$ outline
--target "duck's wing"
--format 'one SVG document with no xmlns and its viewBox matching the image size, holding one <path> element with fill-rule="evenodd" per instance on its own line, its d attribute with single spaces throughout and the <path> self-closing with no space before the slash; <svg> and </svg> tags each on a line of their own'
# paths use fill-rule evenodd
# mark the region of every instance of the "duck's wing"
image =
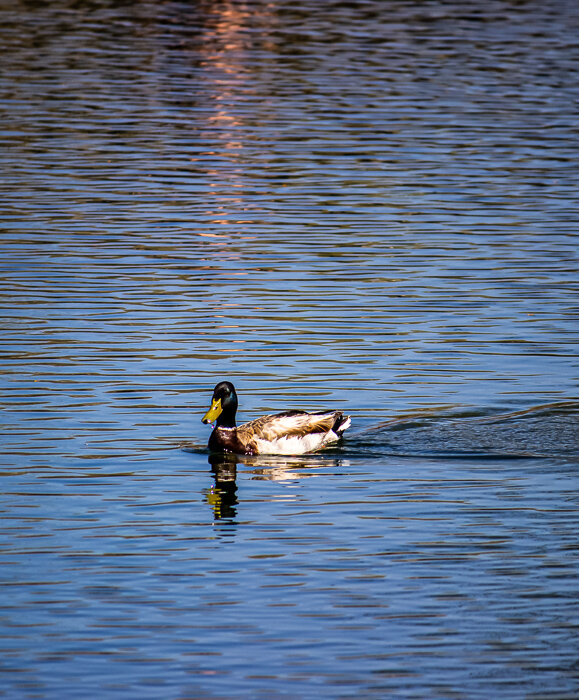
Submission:
<svg viewBox="0 0 579 700">
<path fill-rule="evenodd" d="M 333 430 L 337 435 L 341 435 L 349 423 L 349 419 L 345 419 L 340 411 L 325 411 L 310 413 L 303 411 L 296 410 L 272 415 L 268 415 L 237 427 L 238 436 L 246 443 L 258 439 L 273 442 L 282 438 L 303 437 L 316 433 L 327 433 Z"/>
</svg>

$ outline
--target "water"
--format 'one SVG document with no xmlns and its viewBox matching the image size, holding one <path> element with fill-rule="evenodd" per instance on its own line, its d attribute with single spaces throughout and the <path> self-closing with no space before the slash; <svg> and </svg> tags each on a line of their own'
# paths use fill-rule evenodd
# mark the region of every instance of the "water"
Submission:
<svg viewBox="0 0 579 700">
<path fill-rule="evenodd" d="M 217 2 L 0 2 L 0 106 L 2 374 L 0 693 L 17 698 L 116 698 L 575 697 L 577 693 L 578 575 L 577 198 L 578 9 L 566 2 L 414 3 Z M 216 381 L 226 378 L 236 382 L 242 420 L 285 408 L 341 408 L 354 420 L 344 444 L 319 455 L 217 459 L 205 450 L 209 427 L 200 424 Z"/>
</svg>

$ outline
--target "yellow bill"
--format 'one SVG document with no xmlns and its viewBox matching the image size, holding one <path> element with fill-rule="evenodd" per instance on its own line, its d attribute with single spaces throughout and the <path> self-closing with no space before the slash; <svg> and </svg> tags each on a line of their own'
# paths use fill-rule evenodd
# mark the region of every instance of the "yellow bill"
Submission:
<svg viewBox="0 0 579 700">
<path fill-rule="evenodd" d="M 206 424 L 209 423 L 213 423 L 219 416 L 222 412 L 223 409 L 221 403 L 221 399 L 213 399 L 210 408 L 207 412 L 202 419 L 202 422 Z"/>
</svg>

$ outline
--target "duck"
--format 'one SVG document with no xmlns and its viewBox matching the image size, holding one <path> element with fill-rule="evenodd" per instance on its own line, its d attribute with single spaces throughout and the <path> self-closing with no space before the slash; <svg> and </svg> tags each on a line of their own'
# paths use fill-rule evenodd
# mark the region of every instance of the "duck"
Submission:
<svg viewBox="0 0 579 700">
<path fill-rule="evenodd" d="M 272 415 L 267 415 L 241 425 L 236 426 L 236 414 L 238 406 L 238 398 L 234 385 L 228 381 L 221 381 L 215 386 L 210 407 L 202 419 L 203 424 L 216 423 L 209 438 L 208 447 L 213 452 L 225 452 L 246 455 L 271 454 L 286 455 L 296 455 L 319 450 L 340 440 L 344 432 L 351 425 L 351 419 L 340 411 L 328 411 L 308 412 L 301 410 L 290 410 Z"/>
</svg>

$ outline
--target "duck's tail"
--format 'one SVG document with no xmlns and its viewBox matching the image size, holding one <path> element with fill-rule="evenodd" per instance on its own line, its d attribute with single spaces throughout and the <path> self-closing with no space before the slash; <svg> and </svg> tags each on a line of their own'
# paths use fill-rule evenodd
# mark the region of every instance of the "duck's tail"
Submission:
<svg viewBox="0 0 579 700">
<path fill-rule="evenodd" d="M 340 412 L 336 412 L 334 424 L 331 430 L 340 438 L 344 432 L 351 424 L 351 419 L 349 416 L 345 416 Z"/>
</svg>

